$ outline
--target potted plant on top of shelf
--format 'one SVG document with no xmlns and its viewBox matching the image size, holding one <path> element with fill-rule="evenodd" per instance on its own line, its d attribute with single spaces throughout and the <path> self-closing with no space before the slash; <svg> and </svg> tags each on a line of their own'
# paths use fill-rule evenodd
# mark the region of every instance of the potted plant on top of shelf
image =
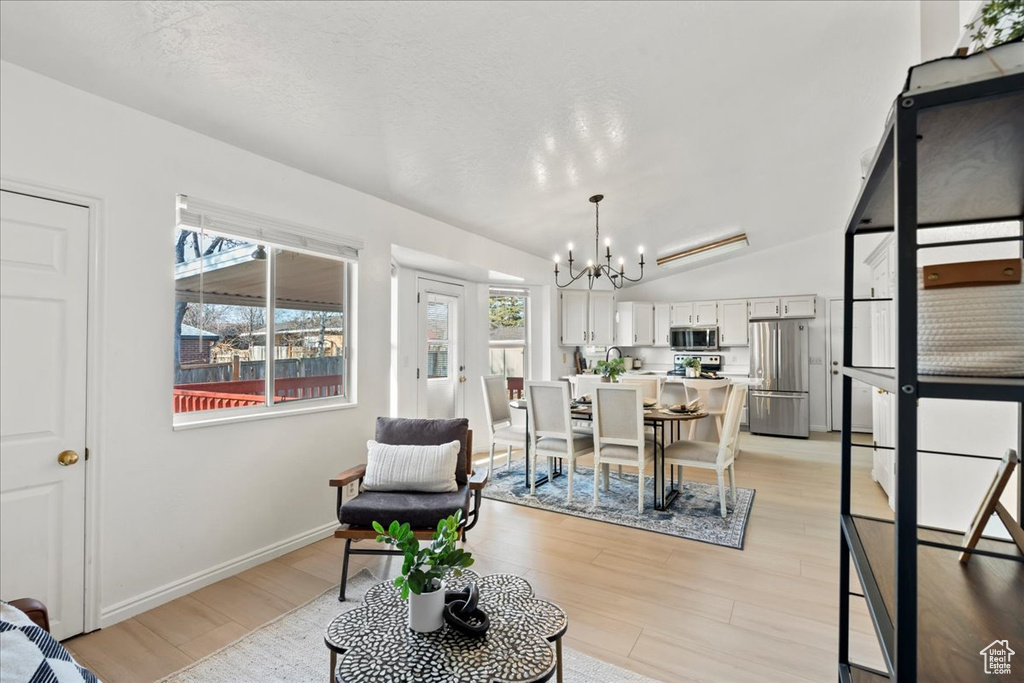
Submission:
<svg viewBox="0 0 1024 683">
<path fill-rule="evenodd" d="M 1021 39 L 1024 35 L 1024 0 L 991 0 L 984 4 L 976 19 L 963 27 L 974 32 L 970 35 L 976 53 L 999 45 Z"/>
<path fill-rule="evenodd" d="M 454 514 L 439 521 L 437 528 L 429 545 L 421 547 L 408 523 L 401 524 L 393 520 L 386 531 L 380 523 L 374 521 L 372 525 L 377 534 L 377 542 L 391 544 L 403 552 L 404 558 L 401 576 L 394 578 L 394 583 L 400 590 L 402 598 L 409 601 L 408 624 L 413 631 L 430 632 L 438 630 L 444 624 L 445 586 L 443 578 L 451 569 L 456 576 L 475 562 L 470 552 L 456 547 L 459 538 L 463 511 L 457 510 Z"/>
<path fill-rule="evenodd" d="M 625 373 L 625 362 L 623 358 L 619 357 L 604 361 L 598 361 L 597 366 L 602 376 L 606 381 L 613 382 L 617 382 L 621 374 Z"/>
</svg>

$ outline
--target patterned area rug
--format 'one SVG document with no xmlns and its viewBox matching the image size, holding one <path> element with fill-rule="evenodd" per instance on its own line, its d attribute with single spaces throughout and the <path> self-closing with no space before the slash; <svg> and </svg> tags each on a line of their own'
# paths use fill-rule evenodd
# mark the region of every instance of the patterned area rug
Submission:
<svg viewBox="0 0 1024 683">
<path fill-rule="evenodd" d="M 624 470 L 621 480 L 613 466 L 608 493 L 601 489 L 597 508 L 593 506 L 593 472 L 591 468 L 579 467 L 574 476 L 573 502 L 567 503 L 567 478 L 565 474 L 536 489 L 536 497 L 531 497 L 524 475 L 524 461 L 513 461 L 510 468 L 497 466 L 482 494 L 487 498 L 665 534 L 737 549 L 743 549 L 745 533 L 755 493 L 754 489 L 736 488 L 737 503 L 734 510 L 730 501 L 727 519 L 721 518 L 717 485 L 684 480 L 681 493 L 665 511 L 656 511 L 653 506 L 654 498 L 653 477 L 647 476 L 644 513 L 640 515 L 637 510 L 637 476 Z M 545 472 L 544 465 L 540 465 L 541 474 Z"/>
<path fill-rule="evenodd" d="M 364 569 L 349 578 L 347 602 L 339 603 L 337 599 L 338 588 L 334 587 L 312 601 L 278 618 L 232 644 L 165 678 L 160 683 L 306 683 L 329 677 L 329 654 L 324 642 L 325 628 L 335 616 L 362 605 L 365 592 L 379 581 L 372 573 Z M 600 661 L 563 646 L 564 679 L 570 683 L 655 683 L 652 679 Z M 568 632 L 572 633 L 572 619 Z"/>
</svg>

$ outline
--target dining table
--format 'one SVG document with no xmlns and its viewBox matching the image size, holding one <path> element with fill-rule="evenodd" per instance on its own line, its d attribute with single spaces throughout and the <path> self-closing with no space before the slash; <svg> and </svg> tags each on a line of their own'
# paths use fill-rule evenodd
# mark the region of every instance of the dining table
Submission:
<svg viewBox="0 0 1024 683">
<path fill-rule="evenodd" d="M 692 412 L 674 411 L 660 404 L 649 407 L 644 407 L 643 423 L 654 430 L 654 487 L 655 491 L 654 508 L 660 511 L 666 509 L 680 493 L 679 482 L 676 477 L 676 466 L 670 466 L 666 474 L 665 465 L 666 430 L 669 432 L 669 445 L 674 440 L 682 439 L 682 423 L 705 418 L 709 415 L 706 411 Z M 531 476 L 535 477 L 537 486 L 548 483 L 549 479 L 547 475 L 537 476 L 537 472 L 531 472 L 529 425 L 529 411 L 526 398 L 510 402 L 510 407 L 525 411 L 525 425 L 527 436 L 525 447 L 525 484 L 529 489 Z M 592 406 L 588 403 L 574 400 L 570 405 L 571 418 L 582 421 L 592 421 L 593 415 Z M 552 477 L 562 476 L 561 459 L 557 459 L 557 466 L 550 469 Z"/>
</svg>

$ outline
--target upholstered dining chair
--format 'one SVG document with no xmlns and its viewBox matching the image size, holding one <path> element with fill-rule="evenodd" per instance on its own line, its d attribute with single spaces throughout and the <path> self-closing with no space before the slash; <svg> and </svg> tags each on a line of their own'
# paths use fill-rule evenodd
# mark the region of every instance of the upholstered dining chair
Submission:
<svg viewBox="0 0 1024 683">
<path fill-rule="evenodd" d="M 653 459 L 656 446 L 652 439 L 645 435 L 643 415 L 642 387 L 631 384 L 607 384 L 596 388 L 593 404 L 594 434 L 594 506 L 599 505 L 599 479 L 603 473 L 605 492 L 609 489 L 609 465 L 636 467 L 638 472 L 638 511 L 642 514 L 644 509 L 645 469 L 647 462 Z"/>
<path fill-rule="evenodd" d="M 511 464 L 513 448 L 525 449 L 527 435 L 524 427 L 520 427 L 512 425 L 512 415 L 507 392 L 505 379 L 502 375 L 483 376 L 481 380 L 490 436 L 490 452 L 489 471 L 494 473 L 494 462 L 496 445 L 506 446 L 507 451 L 506 458 L 508 468 Z"/>
<path fill-rule="evenodd" d="M 601 375 L 595 374 L 588 374 L 586 375 L 577 375 L 575 383 L 575 394 L 574 398 L 578 399 L 588 395 L 592 397 L 594 388 L 603 383 L 607 383 Z"/>
<path fill-rule="evenodd" d="M 648 377 L 622 376 L 619 383 L 623 384 L 639 386 L 641 390 L 641 397 L 653 399 L 656 401 L 661 401 L 661 382 L 658 377 Z"/>
<path fill-rule="evenodd" d="M 723 420 L 726 410 L 726 406 L 731 384 L 730 379 L 699 379 L 687 378 L 682 380 L 689 396 L 696 393 L 709 417 L 714 419 L 718 438 L 722 438 L 723 428 Z M 696 436 L 697 425 L 699 421 L 695 420 L 690 423 L 689 439 L 693 440 Z"/>
<path fill-rule="evenodd" d="M 594 452 L 593 433 L 573 429 L 570 408 L 570 389 L 567 382 L 551 382 L 526 382 L 526 392 L 529 409 L 529 435 L 531 447 L 532 469 L 536 474 L 538 456 L 548 459 L 549 478 L 551 475 L 551 458 L 568 460 L 567 500 L 572 501 L 573 477 L 577 458 Z M 531 476 L 531 496 L 536 494 L 535 476 Z"/>
<path fill-rule="evenodd" d="M 472 434 L 466 418 L 444 419 L 422 419 L 377 417 L 375 439 L 380 444 L 419 446 L 445 445 L 458 440 L 459 448 L 455 463 L 455 490 L 438 493 L 415 491 L 362 491 L 356 497 L 345 500 L 342 491 L 353 482 L 362 483 L 367 473 L 367 464 L 361 464 L 342 472 L 330 480 L 330 486 L 337 488 L 337 516 L 341 525 L 333 535 L 345 540 L 339 600 L 345 601 L 350 555 L 402 555 L 400 550 L 379 547 L 375 541 L 377 535 L 371 524 L 376 520 L 385 526 L 394 520 L 410 524 L 417 539 L 430 540 L 440 520 L 461 510 L 463 514 L 462 541 L 478 521 L 482 491 L 487 482 L 488 473 L 485 469 L 474 473 L 472 458 Z M 373 548 L 352 548 L 352 542 L 371 540 Z"/>
<path fill-rule="evenodd" d="M 726 408 L 722 435 L 718 443 L 685 440 L 675 442 L 665 448 L 664 463 L 680 467 L 680 479 L 682 480 L 685 466 L 716 470 L 721 514 L 724 519 L 727 515 L 727 505 L 723 474 L 728 471 L 731 503 L 735 507 L 736 502 L 734 462 L 738 445 L 741 415 L 747 391 L 747 384 L 736 384 L 729 393 Z"/>
</svg>

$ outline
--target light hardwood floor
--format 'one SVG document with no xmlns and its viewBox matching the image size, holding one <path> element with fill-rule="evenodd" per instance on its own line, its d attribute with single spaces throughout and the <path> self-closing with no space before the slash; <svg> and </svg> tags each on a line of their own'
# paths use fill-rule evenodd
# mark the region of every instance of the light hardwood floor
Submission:
<svg viewBox="0 0 1024 683">
<path fill-rule="evenodd" d="M 482 573 L 506 571 L 525 575 L 540 596 L 562 604 L 571 617 L 565 645 L 665 681 L 835 681 L 837 673 L 838 565 L 838 439 L 820 434 L 807 441 L 743 435 L 736 475 L 740 486 L 757 489 L 743 551 L 486 500 L 479 525 L 469 535 L 468 547 L 477 559 L 475 569 Z M 342 542 L 327 538 L 111 627 L 65 641 L 79 659 L 109 683 L 154 681 L 203 657 L 336 585 L 340 573 Z M 870 478 L 870 451 L 856 448 L 855 508 L 861 513 L 892 517 L 881 490 Z M 858 661 L 884 669 L 863 599 L 854 597 L 852 650 Z M 353 571 L 366 566 L 383 578 L 401 567 L 397 559 L 357 557 L 352 560 Z M 714 473 L 688 470 L 685 476 L 710 481 Z"/>
</svg>

